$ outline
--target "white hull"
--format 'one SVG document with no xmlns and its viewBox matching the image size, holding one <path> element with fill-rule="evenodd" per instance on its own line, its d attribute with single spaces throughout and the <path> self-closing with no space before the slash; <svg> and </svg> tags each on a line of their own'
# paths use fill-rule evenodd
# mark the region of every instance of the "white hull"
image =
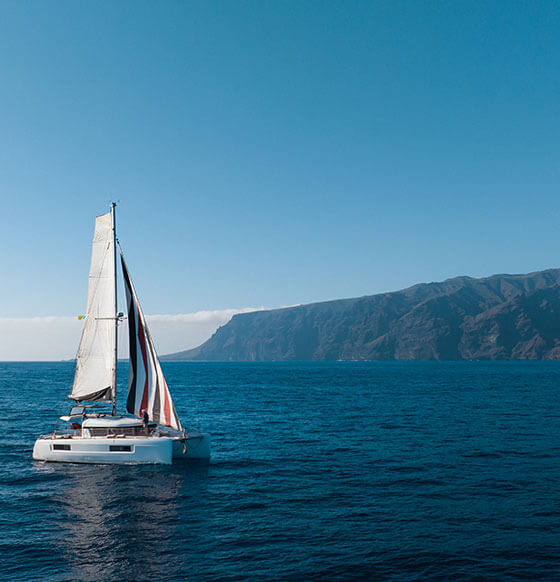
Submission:
<svg viewBox="0 0 560 582">
<path fill-rule="evenodd" d="M 172 459 L 199 459 L 201 460 L 210 458 L 210 435 L 205 433 L 189 433 L 184 437 L 172 437 L 173 447 Z"/>
<path fill-rule="evenodd" d="M 62 438 L 40 437 L 35 443 L 33 451 L 33 459 L 43 461 L 100 464 L 172 464 L 172 439 L 164 437 L 139 437 L 123 438 L 83 437 L 75 436 L 70 438 Z"/>
</svg>

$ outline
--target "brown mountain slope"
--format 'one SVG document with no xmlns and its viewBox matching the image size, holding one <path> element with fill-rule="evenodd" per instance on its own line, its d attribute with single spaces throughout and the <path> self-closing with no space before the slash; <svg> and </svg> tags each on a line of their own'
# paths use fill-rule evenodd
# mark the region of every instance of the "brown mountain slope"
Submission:
<svg viewBox="0 0 560 582">
<path fill-rule="evenodd" d="M 332 301 L 283 309 L 237 315 L 198 348 L 163 357 L 168 360 L 208 360 L 231 361 L 281 360 L 408 360 L 500 359 L 548 359 L 560 357 L 560 270 L 554 269 L 525 275 L 497 275 L 482 279 L 460 277 L 437 283 L 420 284 L 401 291 L 357 298 Z"/>
</svg>

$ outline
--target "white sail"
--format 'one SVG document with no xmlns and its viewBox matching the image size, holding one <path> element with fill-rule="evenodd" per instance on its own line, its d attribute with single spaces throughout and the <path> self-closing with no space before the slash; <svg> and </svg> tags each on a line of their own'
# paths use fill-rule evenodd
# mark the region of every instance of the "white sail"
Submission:
<svg viewBox="0 0 560 582">
<path fill-rule="evenodd" d="M 112 214 L 108 213 L 96 218 L 90 269 L 87 301 L 84 325 L 77 357 L 75 377 L 70 398 L 78 401 L 87 400 L 108 400 L 112 399 L 114 369 L 116 364 L 115 311 L 116 300 L 115 293 L 115 258 Z"/>
<path fill-rule="evenodd" d="M 182 430 L 180 422 L 178 417 L 152 341 L 133 285 L 121 251 L 121 260 L 128 308 L 129 346 L 129 384 L 127 402 L 127 412 L 140 415 L 141 411 L 146 410 L 151 420 L 159 424 Z"/>
</svg>

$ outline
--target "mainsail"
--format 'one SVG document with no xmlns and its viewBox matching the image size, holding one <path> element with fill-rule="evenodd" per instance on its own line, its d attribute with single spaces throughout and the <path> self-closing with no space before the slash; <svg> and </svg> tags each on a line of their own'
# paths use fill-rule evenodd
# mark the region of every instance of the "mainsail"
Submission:
<svg viewBox="0 0 560 582">
<path fill-rule="evenodd" d="M 69 397 L 77 401 L 88 400 L 110 400 L 112 396 L 114 371 L 116 363 L 115 312 L 115 259 L 112 213 L 107 213 L 96 218 L 89 277 L 88 292 L 84 324 L 77 357 L 76 368 L 72 390 Z"/>
<path fill-rule="evenodd" d="M 178 417 L 152 341 L 133 285 L 128 272 L 124 258 L 121 251 L 121 260 L 127 300 L 128 312 L 129 344 L 129 384 L 127 402 L 127 412 L 139 415 L 143 409 L 148 412 L 149 418 L 159 424 L 181 430 L 181 425 Z"/>
</svg>

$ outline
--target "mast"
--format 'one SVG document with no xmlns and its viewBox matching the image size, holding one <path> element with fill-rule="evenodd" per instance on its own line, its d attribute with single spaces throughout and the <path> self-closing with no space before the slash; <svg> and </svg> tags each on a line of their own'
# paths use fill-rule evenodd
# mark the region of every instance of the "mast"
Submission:
<svg viewBox="0 0 560 582">
<path fill-rule="evenodd" d="M 116 203 L 112 201 L 111 206 L 112 229 L 113 239 L 114 261 L 114 292 L 115 290 L 114 321 L 115 344 L 114 353 L 113 374 L 112 407 L 112 415 L 116 415 L 116 403 L 117 381 L 118 344 L 118 314 L 117 291 L 117 267 L 116 238 L 116 224 L 115 213 Z"/>
</svg>

